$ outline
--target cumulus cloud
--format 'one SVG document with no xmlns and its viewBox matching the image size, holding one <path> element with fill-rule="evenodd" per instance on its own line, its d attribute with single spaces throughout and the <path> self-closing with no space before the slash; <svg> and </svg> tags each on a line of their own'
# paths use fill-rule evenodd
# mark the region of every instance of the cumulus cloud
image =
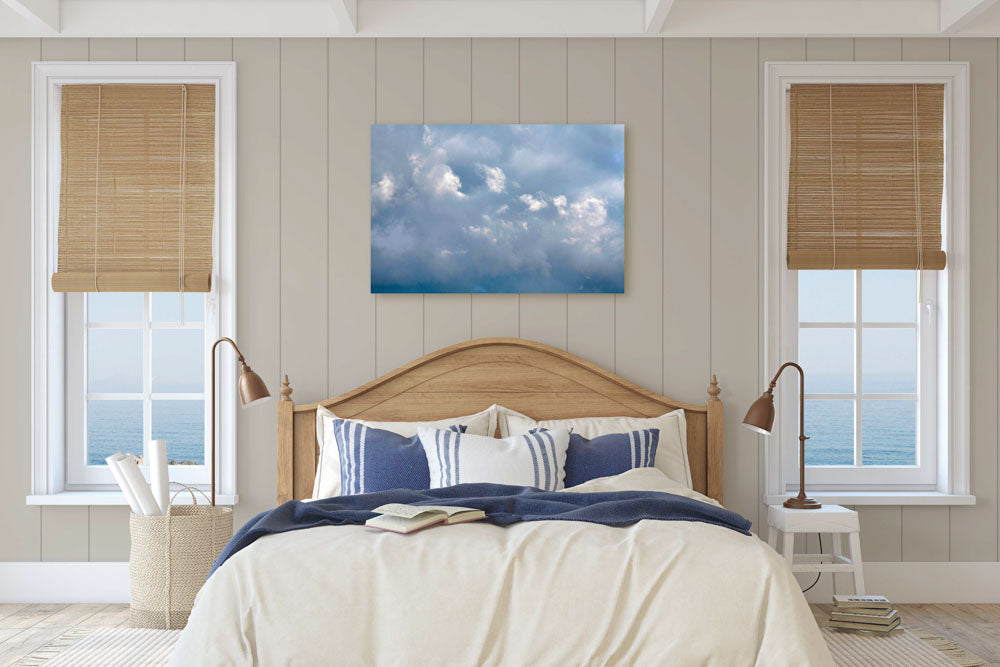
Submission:
<svg viewBox="0 0 1000 667">
<path fill-rule="evenodd" d="M 372 292 L 623 292 L 624 283 L 624 133 L 621 125 L 431 125 L 375 125 L 372 129 L 371 224 Z"/>
<path fill-rule="evenodd" d="M 536 212 L 547 207 L 547 203 L 541 199 L 537 199 L 530 194 L 525 193 L 519 196 L 519 200 L 525 204 L 531 212 Z"/>
<path fill-rule="evenodd" d="M 384 204 L 390 201 L 395 191 L 395 184 L 389 173 L 383 173 L 381 180 L 372 186 L 372 196 Z"/>
<path fill-rule="evenodd" d="M 488 189 L 494 193 L 500 193 L 505 192 L 506 186 L 506 177 L 503 171 L 500 167 L 493 167 L 482 164 L 476 165 L 481 174 Z"/>
</svg>

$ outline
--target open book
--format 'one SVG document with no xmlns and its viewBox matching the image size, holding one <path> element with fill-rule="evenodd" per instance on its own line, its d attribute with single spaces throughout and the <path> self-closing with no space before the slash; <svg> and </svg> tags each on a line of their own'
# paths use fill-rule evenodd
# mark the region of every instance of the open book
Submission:
<svg viewBox="0 0 1000 667">
<path fill-rule="evenodd" d="M 390 503 L 371 510 L 380 515 L 366 521 L 367 526 L 398 533 L 407 534 L 438 523 L 455 524 L 482 519 L 486 516 L 483 510 L 458 506 L 412 505 L 397 503 Z"/>
</svg>

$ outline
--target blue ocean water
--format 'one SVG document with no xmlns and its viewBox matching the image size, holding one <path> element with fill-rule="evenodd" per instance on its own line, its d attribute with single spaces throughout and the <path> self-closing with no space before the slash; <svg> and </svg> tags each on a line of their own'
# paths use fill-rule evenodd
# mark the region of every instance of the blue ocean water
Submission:
<svg viewBox="0 0 1000 667">
<path fill-rule="evenodd" d="M 916 400 L 865 399 L 861 401 L 862 417 L 862 464 L 867 465 L 916 465 Z M 806 445 L 806 465 L 852 465 L 854 461 L 854 402 L 849 400 L 807 400 L 805 408 L 805 423 L 806 435 L 810 438 Z"/>
<path fill-rule="evenodd" d="M 88 465 L 103 465 L 106 458 L 116 452 L 130 453 L 137 456 L 142 456 L 142 402 L 137 400 L 93 400 L 89 402 L 88 427 Z M 152 438 L 167 440 L 167 459 L 173 464 L 204 464 L 205 438 L 204 403 L 199 400 L 159 400 L 152 403 Z"/>
</svg>

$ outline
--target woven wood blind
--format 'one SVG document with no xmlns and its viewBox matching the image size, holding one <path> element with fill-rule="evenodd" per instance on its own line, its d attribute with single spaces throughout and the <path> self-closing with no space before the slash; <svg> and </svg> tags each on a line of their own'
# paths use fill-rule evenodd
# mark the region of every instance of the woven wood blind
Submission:
<svg viewBox="0 0 1000 667">
<path fill-rule="evenodd" d="M 208 292 L 211 285 L 215 174 L 215 89 L 214 85 L 168 84 L 63 85 L 61 112 L 61 179 L 57 271 L 52 277 L 53 291 L 181 291 Z"/>
<path fill-rule="evenodd" d="M 788 269 L 944 269 L 947 260 L 942 245 L 941 223 L 944 167 L 944 86 L 937 84 L 793 84 L 790 88 L 790 148 L 787 257 Z"/>
</svg>

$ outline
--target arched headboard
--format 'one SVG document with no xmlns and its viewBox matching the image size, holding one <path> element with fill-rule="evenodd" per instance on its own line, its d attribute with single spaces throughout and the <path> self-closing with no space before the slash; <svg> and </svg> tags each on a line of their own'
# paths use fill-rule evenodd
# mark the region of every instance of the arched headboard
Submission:
<svg viewBox="0 0 1000 667">
<path fill-rule="evenodd" d="M 278 405 L 277 500 L 303 499 L 311 496 L 318 453 L 315 424 L 317 406 L 322 405 L 341 417 L 385 421 L 425 421 L 475 413 L 497 403 L 540 420 L 577 417 L 628 416 L 654 417 L 675 409 L 685 409 L 687 425 L 687 444 L 694 489 L 722 502 L 723 456 L 722 420 L 723 404 L 718 397 L 720 390 L 713 375 L 706 404 L 697 405 L 676 401 L 640 387 L 575 355 L 537 342 L 511 338 L 486 338 L 456 344 L 429 354 L 353 390 L 318 403 L 298 406 L 291 401 L 292 388 L 286 375 Z"/>
</svg>

